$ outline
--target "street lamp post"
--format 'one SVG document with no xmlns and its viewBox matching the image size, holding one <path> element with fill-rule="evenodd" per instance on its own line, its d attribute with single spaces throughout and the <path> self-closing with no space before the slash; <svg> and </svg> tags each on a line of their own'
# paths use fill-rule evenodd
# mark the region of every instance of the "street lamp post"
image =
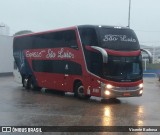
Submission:
<svg viewBox="0 0 160 135">
<path fill-rule="evenodd" d="M 131 0 L 129 0 L 129 6 L 128 19 L 128 26 L 130 29 L 130 17 L 131 5 Z"/>
<path fill-rule="evenodd" d="M 144 61 L 145 63 L 144 68 L 145 66 L 144 72 L 145 70 L 146 72 L 147 68 L 146 64 L 147 66 L 146 62 L 147 64 L 147 59 L 145 57 Z"/>
</svg>

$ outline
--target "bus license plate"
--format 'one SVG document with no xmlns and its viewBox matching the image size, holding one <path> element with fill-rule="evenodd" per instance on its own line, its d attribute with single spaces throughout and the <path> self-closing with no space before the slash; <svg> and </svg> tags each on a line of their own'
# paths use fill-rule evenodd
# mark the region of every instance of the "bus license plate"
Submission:
<svg viewBox="0 0 160 135">
<path fill-rule="evenodd" d="M 123 93 L 123 96 L 130 96 L 132 94 L 128 93 Z"/>
</svg>

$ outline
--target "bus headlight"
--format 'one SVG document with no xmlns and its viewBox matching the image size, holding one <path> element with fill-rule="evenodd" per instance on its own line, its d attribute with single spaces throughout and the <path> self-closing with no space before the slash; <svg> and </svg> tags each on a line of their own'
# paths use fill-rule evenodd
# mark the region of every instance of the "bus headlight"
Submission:
<svg viewBox="0 0 160 135">
<path fill-rule="evenodd" d="M 143 83 L 141 83 L 140 85 L 139 83 L 139 88 L 143 88 Z"/>
<path fill-rule="evenodd" d="M 109 89 L 113 88 L 113 86 L 109 84 L 108 85 L 107 83 L 106 88 Z"/>
<path fill-rule="evenodd" d="M 110 91 L 107 91 L 106 89 L 105 94 L 106 95 L 110 95 Z"/>
</svg>

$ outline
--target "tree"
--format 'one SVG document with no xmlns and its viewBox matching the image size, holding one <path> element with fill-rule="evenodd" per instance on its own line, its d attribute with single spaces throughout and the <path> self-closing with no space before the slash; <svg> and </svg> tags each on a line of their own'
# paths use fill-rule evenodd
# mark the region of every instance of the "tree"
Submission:
<svg viewBox="0 0 160 135">
<path fill-rule="evenodd" d="M 26 34 L 33 33 L 32 31 L 28 30 L 23 30 L 21 31 L 17 32 L 14 34 L 15 35 L 13 36 Z"/>
</svg>

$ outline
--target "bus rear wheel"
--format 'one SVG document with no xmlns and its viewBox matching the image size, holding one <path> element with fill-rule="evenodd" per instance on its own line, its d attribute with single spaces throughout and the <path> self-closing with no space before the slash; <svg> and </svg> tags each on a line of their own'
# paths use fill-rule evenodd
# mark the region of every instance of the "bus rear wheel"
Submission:
<svg viewBox="0 0 160 135">
<path fill-rule="evenodd" d="M 37 86 L 33 83 L 32 77 L 30 80 L 29 86 L 30 84 L 29 88 L 32 90 L 40 90 L 42 88 Z"/>
<path fill-rule="evenodd" d="M 33 83 L 32 81 L 30 84 L 30 89 L 33 90 L 38 90 L 38 89 Z"/>
<path fill-rule="evenodd" d="M 25 78 L 23 81 L 23 85 L 25 89 L 30 89 L 30 82 L 28 78 Z"/>
</svg>

